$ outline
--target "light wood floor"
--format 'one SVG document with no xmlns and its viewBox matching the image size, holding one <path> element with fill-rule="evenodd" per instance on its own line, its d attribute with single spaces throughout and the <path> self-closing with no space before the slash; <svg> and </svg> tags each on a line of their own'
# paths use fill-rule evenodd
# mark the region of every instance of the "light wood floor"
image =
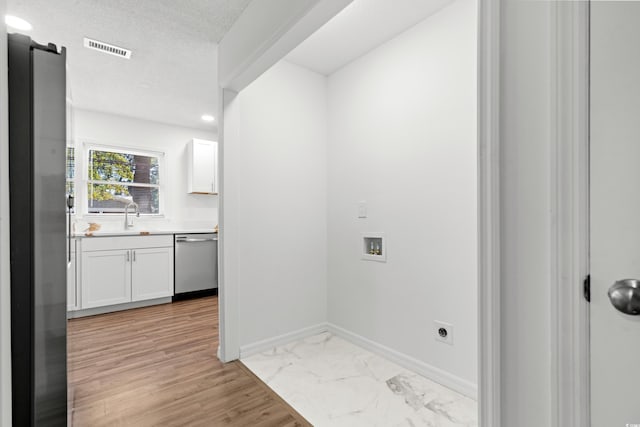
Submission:
<svg viewBox="0 0 640 427">
<path fill-rule="evenodd" d="M 239 362 L 223 364 L 216 357 L 218 342 L 218 311 L 217 296 L 84 318 L 70 320 L 68 326 L 69 419 L 74 426 L 310 426 L 304 419 Z"/>
</svg>

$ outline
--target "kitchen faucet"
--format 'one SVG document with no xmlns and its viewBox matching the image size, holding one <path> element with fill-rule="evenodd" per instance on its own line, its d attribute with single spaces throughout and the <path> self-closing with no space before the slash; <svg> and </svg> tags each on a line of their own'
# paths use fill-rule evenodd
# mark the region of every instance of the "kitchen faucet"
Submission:
<svg viewBox="0 0 640 427">
<path fill-rule="evenodd" d="M 135 210 L 136 218 L 140 216 L 138 204 L 132 201 L 131 201 L 126 205 L 125 210 L 125 229 L 132 228 L 134 225 L 134 220 L 132 216 L 130 220 L 129 217 L 129 207 L 132 206 L 136 209 Z"/>
</svg>

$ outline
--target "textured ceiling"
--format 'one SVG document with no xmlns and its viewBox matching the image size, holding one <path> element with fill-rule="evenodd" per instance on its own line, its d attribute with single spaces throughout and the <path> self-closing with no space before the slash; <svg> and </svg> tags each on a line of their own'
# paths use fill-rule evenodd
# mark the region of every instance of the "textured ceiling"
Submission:
<svg viewBox="0 0 640 427">
<path fill-rule="evenodd" d="M 450 4 L 454 0 L 356 0 L 302 43 L 285 58 L 292 62 L 323 74 L 328 75 L 387 41 Z"/>
<path fill-rule="evenodd" d="M 74 106 L 82 108 L 186 126 L 214 130 L 217 123 L 204 123 L 199 117 L 204 113 L 215 114 L 217 102 L 217 44 L 251 0 L 8 0 L 7 12 L 25 19 L 33 25 L 33 31 L 24 32 L 40 43 L 51 42 L 67 48 L 69 81 Z M 131 60 L 124 59 L 83 48 L 83 37 L 88 37 L 133 50 Z"/>
</svg>

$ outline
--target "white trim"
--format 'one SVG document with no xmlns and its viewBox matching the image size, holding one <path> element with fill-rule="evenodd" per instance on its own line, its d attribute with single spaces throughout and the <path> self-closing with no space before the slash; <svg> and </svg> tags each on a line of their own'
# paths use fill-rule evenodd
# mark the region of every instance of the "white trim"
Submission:
<svg viewBox="0 0 640 427">
<path fill-rule="evenodd" d="M 160 188 L 160 184 L 137 183 L 135 182 L 122 182 L 114 181 L 100 180 L 96 180 L 90 179 L 87 184 L 94 184 L 113 185 L 115 184 L 129 187 L 152 188 Z"/>
<path fill-rule="evenodd" d="M 477 385 L 471 382 L 397 351 L 328 322 L 327 327 L 329 332 L 365 349 L 397 364 L 413 372 L 423 376 L 450 389 L 476 400 L 478 395 L 478 390 Z"/>
<path fill-rule="evenodd" d="M 550 262 L 551 352 L 551 425 L 555 427 L 575 427 L 589 425 L 589 373 L 588 306 L 583 299 L 580 285 L 588 270 L 588 79 L 589 2 L 585 1 L 572 2 L 555 2 L 551 14 L 553 25 L 550 36 L 552 100 L 551 117 L 552 129 L 550 190 L 552 215 Z M 483 427 L 500 427 L 501 402 L 500 349 L 500 183 L 499 104 L 500 0 L 480 0 L 479 51 L 479 172 L 480 264 L 479 308 L 480 318 L 479 347 L 479 380 L 480 410 L 479 425 Z"/>
<path fill-rule="evenodd" d="M 12 383 L 11 360 L 11 343 L 10 262 L 10 244 L 9 165 L 8 118 L 8 92 L 7 29 L 3 21 L 0 25 L 0 56 L 1 60 L 0 65 L 0 426 L 12 426 Z M 0 0 L 0 12 L 3 16 L 7 9 L 6 0 Z"/>
<path fill-rule="evenodd" d="M 501 345 L 500 340 L 500 271 L 500 141 L 499 137 L 500 69 L 500 0 L 479 0 L 478 85 L 478 170 L 479 272 L 478 304 L 479 322 L 478 343 L 479 367 L 478 371 L 479 415 L 479 427 L 501 427 L 500 360 Z"/>
<path fill-rule="evenodd" d="M 92 149 L 100 151 L 106 151 L 124 154 L 140 155 L 159 158 L 165 156 L 166 152 L 162 151 L 150 150 L 143 147 L 131 146 L 119 144 L 105 143 L 92 141 L 88 139 L 83 139 L 84 152 L 86 152 Z"/>
<path fill-rule="evenodd" d="M 552 427 L 582 427 L 590 424 L 589 395 L 589 363 L 588 304 L 583 298 L 581 284 L 588 272 L 588 250 L 589 240 L 588 217 L 589 205 L 588 198 L 589 166 L 588 162 L 589 105 L 589 3 L 585 1 L 571 2 L 556 2 L 552 10 L 551 51 L 552 86 L 551 121 L 554 132 L 551 136 L 551 151 L 550 204 L 552 217 L 550 259 L 551 273 L 550 284 L 551 330 L 551 389 L 550 402 Z"/>
<path fill-rule="evenodd" d="M 246 345 L 240 347 L 240 359 L 245 358 L 255 354 L 269 350 L 275 347 L 285 345 L 295 341 L 301 340 L 330 330 L 327 323 L 319 323 L 319 324 L 304 328 L 277 336 Z"/>
<path fill-rule="evenodd" d="M 239 285 L 238 252 L 237 225 L 232 221 L 226 221 L 226 210 L 237 205 L 238 190 L 225 180 L 226 162 L 226 143 L 232 144 L 236 143 L 240 133 L 238 93 L 228 89 L 221 89 L 218 102 L 219 130 L 218 140 L 219 218 L 218 270 L 219 284 L 219 360 L 226 362 L 238 359 L 240 355 L 239 316 L 239 300 L 238 289 Z"/>
</svg>

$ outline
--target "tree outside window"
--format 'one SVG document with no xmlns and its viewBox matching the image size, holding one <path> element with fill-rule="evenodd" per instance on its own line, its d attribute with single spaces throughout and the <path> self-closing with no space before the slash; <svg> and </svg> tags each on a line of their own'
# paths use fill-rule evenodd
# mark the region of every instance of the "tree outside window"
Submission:
<svg viewBox="0 0 640 427">
<path fill-rule="evenodd" d="M 160 214 L 160 208 L 159 155 L 147 153 L 133 153 L 117 150 L 88 149 L 88 213 L 122 213 L 128 202 L 132 201 L 138 204 L 140 213 L 147 214 Z"/>
</svg>

